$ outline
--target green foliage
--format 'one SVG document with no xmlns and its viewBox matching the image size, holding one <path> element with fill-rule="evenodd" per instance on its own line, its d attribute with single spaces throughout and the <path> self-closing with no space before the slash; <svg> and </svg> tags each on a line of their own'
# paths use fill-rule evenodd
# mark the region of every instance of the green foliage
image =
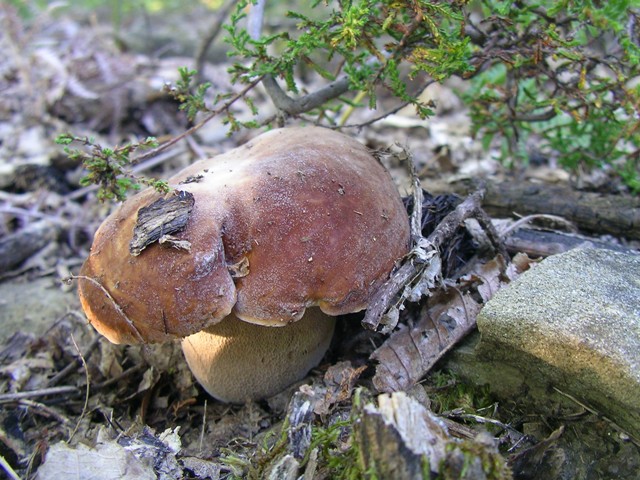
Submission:
<svg viewBox="0 0 640 480">
<path fill-rule="evenodd" d="M 510 468 L 501 455 L 497 452 L 493 451 L 485 445 L 476 441 L 462 440 L 458 443 L 451 443 L 447 445 L 446 453 L 450 456 L 462 457 L 462 468 L 454 462 L 452 465 L 446 462 L 441 466 L 438 478 L 444 480 L 451 480 L 463 478 L 468 478 L 473 465 L 480 461 L 480 465 L 485 476 L 489 480 L 512 480 L 513 476 Z"/>
<path fill-rule="evenodd" d="M 320 426 L 313 429 L 311 446 L 309 452 L 318 447 L 318 457 L 319 463 L 323 465 L 329 473 L 331 478 L 347 480 L 363 478 L 364 474 L 355 442 L 353 438 L 353 426 L 357 419 L 357 414 L 352 412 L 352 415 L 348 420 L 336 422 L 326 427 Z"/>
<path fill-rule="evenodd" d="M 67 133 L 59 135 L 56 139 L 56 143 L 64 146 L 64 150 L 70 159 L 81 162 L 87 171 L 87 175 L 80 180 L 82 186 L 99 185 L 98 197 L 101 201 L 108 200 L 114 200 L 123 201 L 130 190 L 140 190 L 140 185 L 150 186 L 160 192 L 165 193 L 171 190 L 166 182 L 146 177 L 136 177 L 125 169 L 131 164 L 131 154 L 139 149 L 153 148 L 158 145 L 155 138 L 150 137 L 138 143 L 132 143 L 112 148 L 105 147 L 98 144 L 91 138 L 75 136 Z M 80 144 L 84 148 L 69 148 L 73 143 Z"/>
<path fill-rule="evenodd" d="M 200 112 L 210 112 L 206 105 L 205 98 L 206 93 L 211 86 L 210 82 L 197 85 L 193 91 L 192 82 L 197 74 L 197 70 L 191 70 L 186 67 L 179 67 L 178 70 L 180 77 L 175 86 L 165 85 L 165 91 L 180 103 L 179 109 L 186 112 L 187 116 L 190 121 L 194 121 L 196 116 Z"/>
<path fill-rule="evenodd" d="M 385 89 L 402 102 L 413 105 L 423 119 L 433 112 L 418 99 L 419 90 L 410 83 L 416 78 L 441 81 L 454 74 L 470 80 L 470 87 L 463 96 L 471 112 L 475 133 L 486 149 L 500 143 L 500 156 L 505 165 L 525 164 L 532 153 L 546 155 L 573 172 L 606 167 L 620 176 L 630 189 L 637 192 L 640 179 L 635 158 L 639 156 L 640 139 L 637 126 L 640 115 L 640 93 L 632 81 L 640 79 L 640 48 L 637 34 L 640 12 L 630 0 L 595 2 L 591 0 L 539 0 L 532 2 L 509 2 L 497 0 L 456 1 L 360 0 L 328 1 L 322 15 L 288 11 L 287 17 L 296 22 L 296 31 L 266 32 L 259 40 L 252 40 L 243 26 L 249 1 L 241 1 L 227 28 L 231 55 L 237 60 L 229 70 L 235 82 L 246 83 L 258 76 L 268 75 L 282 79 L 288 92 L 298 94 L 300 89 L 295 80 L 300 72 L 311 69 L 329 82 L 346 74 L 351 90 L 366 94 L 368 108 L 377 108 L 380 92 Z M 353 102 L 346 95 L 327 102 L 312 112 L 318 121 L 333 121 L 331 113 Z M 361 95 L 356 95 L 356 103 L 360 106 Z"/>
<path fill-rule="evenodd" d="M 427 390 L 432 403 L 432 410 L 437 413 L 442 413 L 456 409 L 465 413 L 471 413 L 476 414 L 480 410 L 488 408 L 494 403 L 490 393 L 489 386 L 475 386 L 461 381 L 455 374 L 442 371 L 435 371 L 427 378 Z"/>
<path fill-rule="evenodd" d="M 539 153 L 555 159 L 571 172 L 605 167 L 617 173 L 632 191 L 639 193 L 640 174 L 637 167 L 640 144 L 638 121 L 640 114 L 640 90 L 632 85 L 640 79 L 640 49 L 637 38 L 630 38 L 627 24 L 638 26 L 638 12 L 628 0 L 595 3 L 590 0 L 541 0 L 534 2 L 497 2 L 493 0 L 484 0 L 477 3 L 485 18 L 481 28 L 477 22 L 471 26 L 486 36 L 478 42 L 473 57 L 477 68 L 464 98 L 470 109 L 475 133 L 487 148 L 497 139 L 501 142 L 501 160 L 506 163 L 526 163 L 533 144 Z"/>
<path fill-rule="evenodd" d="M 243 121 L 238 120 L 234 112 L 230 107 L 236 97 L 230 93 L 220 93 L 215 96 L 210 108 L 207 104 L 206 94 L 211 87 L 211 83 L 193 84 L 198 71 L 179 66 L 178 70 L 180 78 L 175 85 L 166 84 L 164 90 L 180 103 L 179 110 L 185 111 L 189 120 L 194 122 L 197 114 L 202 113 L 212 116 L 224 113 L 223 122 L 231 127 L 229 133 L 245 128 L 258 128 L 259 124 L 255 120 Z M 254 116 L 259 113 L 251 97 L 244 95 L 240 96 Z M 255 80 L 251 83 L 256 84 Z"/>
<path fill-rule="evenodd" d="M 231 46 L 230 55 L 238 59 L 229 71 L 234 81 L 246 83 L 257 76 L 270 75 L 283 80 L 289 92 L 298 93 L 299 89 L 295 81 L 297 69 L 311 69 L 327 80 L 333 80 L 344 74 L 348 77 L 351 91 L 365 91 L 369 98 L 369 108 L 377 107 L 378 88 L 386 89 L 403 101 L 414 105 L 421 117 L 431 115 L 429 108 L 418 100 L 416 92 L 407 93 L 407 75 L 403 74 L 404 65 L 410 65 L 409 77 L 413 78 L 426 73 L 437 79 L 443 79 L 455 73 L 468 71 L 471 52 L 469 41 L 458 34 L 464 20 L 462 8 L 465 2 L 352 0 L 338 2 L 335 8 L 322 10 L 328 14 L 318 20 L 300 12 L 287 11 L 287 17 L 296 22 L 297 31 L 286 31 L 266 34 L 258 40 L 253 40 L 242 26 L 248 1 L 241 1 L 227 26 L 228 35 L 226 40 Z M 329 105 L 325 105 L 317 114 L 322 117 Z"/>
<path fill-rule="evenodd" d="M 251 38 L 245 26 L 252 1 L 239 0 L 225 28 L 232 65 L 228 70 L 233 84 L 244 87 L 239 93 L 221 92 L 211 96 L 209 83 L 194 85 L 195 70 L 180 68 L 180 81 L 166 90 L 181 103 L 180 107 L 193 122 L 200 111 L 208 118 L 220 114 L 231 131 L 280 123 L 286 115 L 301 116 L 304 120 L 341 126 L 354 108 L 378 108 L 382 95 L 395 97 L 399 104 L 413 105 L 422 119 L 434 114 L 419 98 L 422 88 L 431 81 L 442 81 L 455 74 L 469 81 L 463 96 L 473 123 L 473 133 L 487 150 L 496 148 L 504 165 L 526 165 L 532 154 L 550 157 L 573 173 L 601 167 L 618 176 L 632 192 L 640 193 L 638 162 L 640 155 L 640 43 L 639 39 L 640 12 L 635 1 L 551 0 L 520 1 L 486 0 L 316 0 L 310 4 L 295 4 L 296 11 L 287 11 L 284 23 L 276 32 L 265 23 L 259 38 Z M 284 88 L 280 99 L 264 84 L 279 112 L 274 117 L 258 119 L 251 90 L 262 80 L 277 79 Z M 292 110 L 286 105 L 310 98 L 328 88 L 306 93 L 299 83 L 303 76 L 307 86 L 348 80 L 348 89 L 314 102 L 299 102 Z M 229 107 L 238 99 L 243 99 L 253 116 L 247 120 Z M 125 185 L 112 191 L 121 192 Z M 313 74 L 317 81 L 308 81 Z"/>
</svg>

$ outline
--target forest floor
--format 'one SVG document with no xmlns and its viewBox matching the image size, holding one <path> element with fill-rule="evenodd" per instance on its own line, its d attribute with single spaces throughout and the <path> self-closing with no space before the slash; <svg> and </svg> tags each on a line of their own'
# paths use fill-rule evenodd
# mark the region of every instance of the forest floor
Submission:
<svg viewBox="0 0 640 480">
<path fill-rule="evenodd" d="M 140 347 L 113 345 L 96 333 L 83 314 L 72 277 L 87 256 L 95 230 L 114 205 L 97 201 L 94 189 L 78 184 L 83 171 L 53 141 L 58 134 L 69 131 L 112 145 L 130 138 L 155 136 L 162 140 L 181 133 L 187 125 L 175 102 L 161 93 L 164 82 L 178 80 L 177 67 L 193 64 L 192 51 L 212 20 L 195 11 L 171 18 L 138 16 L 127 22 L 116 37 L 111 26 L 90 15 L 50 12 L 28 21 L 2 5 L 0 56 L 0 242 L 30 228 L 39 240 L 16 246 L 17 258 L 4 260 L 0 275 L 0 453 L 6 475 L 34 479 L 52 447 L 74 467 L 89 464 L 99 478 L 115 478 L 124 471 L 139 478 L 208 478 L 261 477 L 280 452 L 294 393 L 316 391 L 324 400 L 316 404 L 310 452 L 301 461 L 306 478 L 338 478 L 355 471 L 358 458 L 349 421 L 358 412 L 356 403 L 373 397 L 371 352 L 385 341 L 384 334 L 362 331 L 359 317 L 343 318 L 331 351 L 303 383 L 265 401 L 239 405 L 226 405 L 208 397 L 189 372 L 178 343 Z M 454 91 L 459 85 L 453 81 L 424 93 L 438 99 L 437 115 L 426 125 L 409 111 L 402 111 L 366 128 L 348 132 L 375 150 L 399 143 L 409 149 L 425 187 L 446 190 L 449 181 L 471 178 L 530 180 L 567 185 L 571 177 L 548 163 L 515 173 L 506 170 L 470 136 L 468 116 Z M 549 422 L 543 438 L 526 434 L 526 413 L 498 404 L 484 386 L 466 385 L 451 374 L 436 368 L 409 394 L 444 417 L 455 411 L 475 415 L 458 422 L 460 437 L 468 439 L 489 428 L 505 458 L 534 465 L 553 461 L 552 447 L 559 422 Z M 163 178 L 203 156 L 211 156 L 240 145 L 257 133 L 246 130 L 227 137 L 228 127 L 215 119 L 192 138 L 154 160 L 137 165 L 138 172 Z M 214 46 L 204 74 L 219 90 L 227 87 L 223 47 Z M 404 196 L 410 192 L 410 180 L 401 164 L 387 164 Z M 573 426 L 576 433 L 591 429 L 605 432 L 600 419 L 579 413 L 587 428 Z M 67 473 L 69 464 L 49 465 L 48 475 Z M 153 460 L 141 464 L 119 448 Z M 543 478 L 523 468 L 518 478 Z M 65 448 L 75 448 L 74 461 L 64 456 Z M 269 110 L 265 96 L 257 106 Z M 588 181 L 599 182 L 597 173 Z"/>
</svg>

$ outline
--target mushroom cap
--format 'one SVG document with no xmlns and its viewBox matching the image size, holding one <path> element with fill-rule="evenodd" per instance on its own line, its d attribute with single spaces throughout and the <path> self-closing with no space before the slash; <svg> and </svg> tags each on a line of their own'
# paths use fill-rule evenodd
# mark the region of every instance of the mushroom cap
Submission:
<svg viewBox="0 0 640 480">
<path fill-rule="evenodd" d="M 330 344 L 336 319 L 323 313 L 316 307 L 308 308 L 302 319 L 281 329 L 258 325 L 240 321 L 232 314 L 220 322 L 182 340 L 182 348 L 190 369 L 198 381 L 210 395 L 224 402 L 237 403 L 270 397 L 303 377 L 320 362 Z"/>
<path fill-rule="evenodd" d="M 114 343 L 158 342 L 191 335 L 220 321 L 232 312 L 241 320 L 269 326 L 281 326 L 300 319 L 307 307 L 316 306 L 329 315 L 352 313 L 366 308 L 374 292 L 385 282 L 396 261 L 407 253 L 409 244 L 409 221 L 396 187 L 386 169 L 356 140 L 331 130 L 315 127 L 272 130 L 222 155 L 194 163 L 168 180 L 170 185 L 178 192 L 191 192 L 195 201 L 184 230 L 174 234 L 175 240 L 190 244 L 190 250 L 169 248 L 157 242 L 146 247 L 137 257 L 128 252 L 139 211 L 164 196 L 149 188 L 127 200 L 105 220 L 96 233 L 91 252 L 80 272 L 79 291 L 82 305 L 92 325 Z"/>
</svg>

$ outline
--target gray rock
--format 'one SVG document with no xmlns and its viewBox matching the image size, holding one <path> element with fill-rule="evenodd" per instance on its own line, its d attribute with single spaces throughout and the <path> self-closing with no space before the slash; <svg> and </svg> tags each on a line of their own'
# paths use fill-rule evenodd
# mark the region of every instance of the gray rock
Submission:
<svg viewBox="0 0 640 480">
<path fill-rule="evenodd" d="M 482 338 L 475 353 L 482 361 L 503 364 L 518 378 L 530 383 L 555 387 L 592 409 L 617 423 L 620 427 L 636 436 L 640 435 L 640 256 L 601 250 L 573 250 L 546 259 L 496 294 L 481 312 L 477 321 Z"/>
</svg>

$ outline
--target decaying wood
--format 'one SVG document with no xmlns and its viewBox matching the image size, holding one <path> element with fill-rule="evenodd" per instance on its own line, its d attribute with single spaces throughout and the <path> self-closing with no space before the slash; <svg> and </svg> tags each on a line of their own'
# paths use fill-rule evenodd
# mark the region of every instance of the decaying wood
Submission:
<svg viewBox="0 0 640 480">
<path fill-rule="evenodd" d="M 445 423 L 428 409 L 402 392 L 378 396 L 378 406 L 371 404 L 364 406 L 362 418 L 355 425 L 355 437 L 365 470 L 372 478 L 389 478 L 416 479 L 441 478 L 440 474 L 444 471 L 446 478 L 477 479 L 511 479 L 510 469 L 498 452 L 495 442 L 490 436 L 480 434 L 470 441 L 474 447 L 463 450 L 460 445 L 450 434 Z"/>
<path fill-rule="evenodd" d="M 287 416 L 289 423 L 289 427 L 287 431 L 288 445 L 288 449 L 292 456 L 297 460 L 302 460 L 306 454 L 311 444 L 312 424 L 315 417 L 314 410 L 315 400 L 308 395 L 298 390 L 293 396 L 288 407 Z"/>
<path fill-rule="evenodd" d="M 410 480 L 420 480 L 424 478 L 425 470 L 436 470 L 446 457 L 447 446 L 451 438 L 445 425 L 438 417 L 401 391 L 390 396 L 382 395 L 378 398 L 379 405 L 369 404 L 365 406 L 361 421 L 355 424 L 355 438 L 362 456 L 366 472 L 375 472 L 374 478 L 400 478 Z"/>
<path fill-rule="evenodd" d="M 487 190 L 482 203 L 483 208 L 491 215 L 497 217 L 509 217 L 516 213 L 522 215 L 545 213 L 561 216 L 574 223 L 582 230 L 602 234 L 610 234 L 636 240 L 640 239 L 640 198 L 620 195 L 606 195 L 589 192 L 581 192 L 566 186 L 541 184 L 522 182 L 512 182 L 496 183 L 486 182 L 481 186 Z M 477 184 L 458 184 L 452 186 L 456 193 L 465 194 L 478 188 Z"/>
<path fill-rule="evenodd" d="M 190 192 L 181 191 L 166 198 L 162 198 L 139 210 L 137 221 L 130 244 L 130 254 L 137 257 L 147 246 L 159 240 L 163 237 L 182 231 L 186 226 L 195 202 L 194 196 Z"/>
<path fill-rule="evenodd" d="M 379 325 L 383 326 L 383 332 L 388 333 L 394 328 L 397 322 L 398 309 L 406 299 L 414 295 L 413 289 L 420 283 L 429 288 L 437 284 L 441 273 L 440 249 L 445 242 L 453 238 L 456 231 L 467 219 L 474 218 L 478 221 L 492 244 L 498 253 L 502 254 L 503 258 L 508 258 L 507 252 L 490 220 L 480 207 L 483 192 L 479 191 L 472 194 L 447 215 L 427 238 L 422 236 L 421 225 L 422 192 L 419 186 L 414 186 L 414 195 L 419 195 L 414 200 L 414 211 L 411 222 L 411 229 L 413 248 L 404 260 L 402 265 L 380 289 L 376 294 L 375 299 L 369 306 L 362 322 L 363 326 L 370 329 L 376 329 Z"/>
<path fill-rule="evenodd" d="M 528 228 L 520 228 L 511 235 L 504 239 L 505 246 L 509 252 L 514 253 L 521 252 L 526 254 L 531 257 L 546 257 L 568 251 L 575 248 L 593 248 L 604 249 L 628 253 L 632 253 L 633 250 L 614 243 L 577 234 L 571 233 L 551 231 L 539 230 Z"/>
<path fill-rule="evenodd" d="M 370 358 L 378 362 L 373 380 L 373 384 L 378 391 L 389 392 L 409 389 L 425 375 L 439 359 L 476 326 L 476 317 L 484 303 L 489 300 L 502 285 L 511 281 L 529 267 L 530 261 L 524 254 L 515 258 L 509 266 L 501 256 L 476 268 L 459 280 L 457 285 L 435 291 L 423 304 L 419 320 L 414 324 L 399 330 L 391 335 L 382 346 L 373 352 Z"/>
<path fill-rule="evenodd" d="M 56 240 L 61 231 L 61 225 L 48 220 L 42 220 L 30 224 L 12 234 L 7 236 L 0 241 L 0 273 L 6 272 L 17 266 L 50 243 Z"/>
</svg>

